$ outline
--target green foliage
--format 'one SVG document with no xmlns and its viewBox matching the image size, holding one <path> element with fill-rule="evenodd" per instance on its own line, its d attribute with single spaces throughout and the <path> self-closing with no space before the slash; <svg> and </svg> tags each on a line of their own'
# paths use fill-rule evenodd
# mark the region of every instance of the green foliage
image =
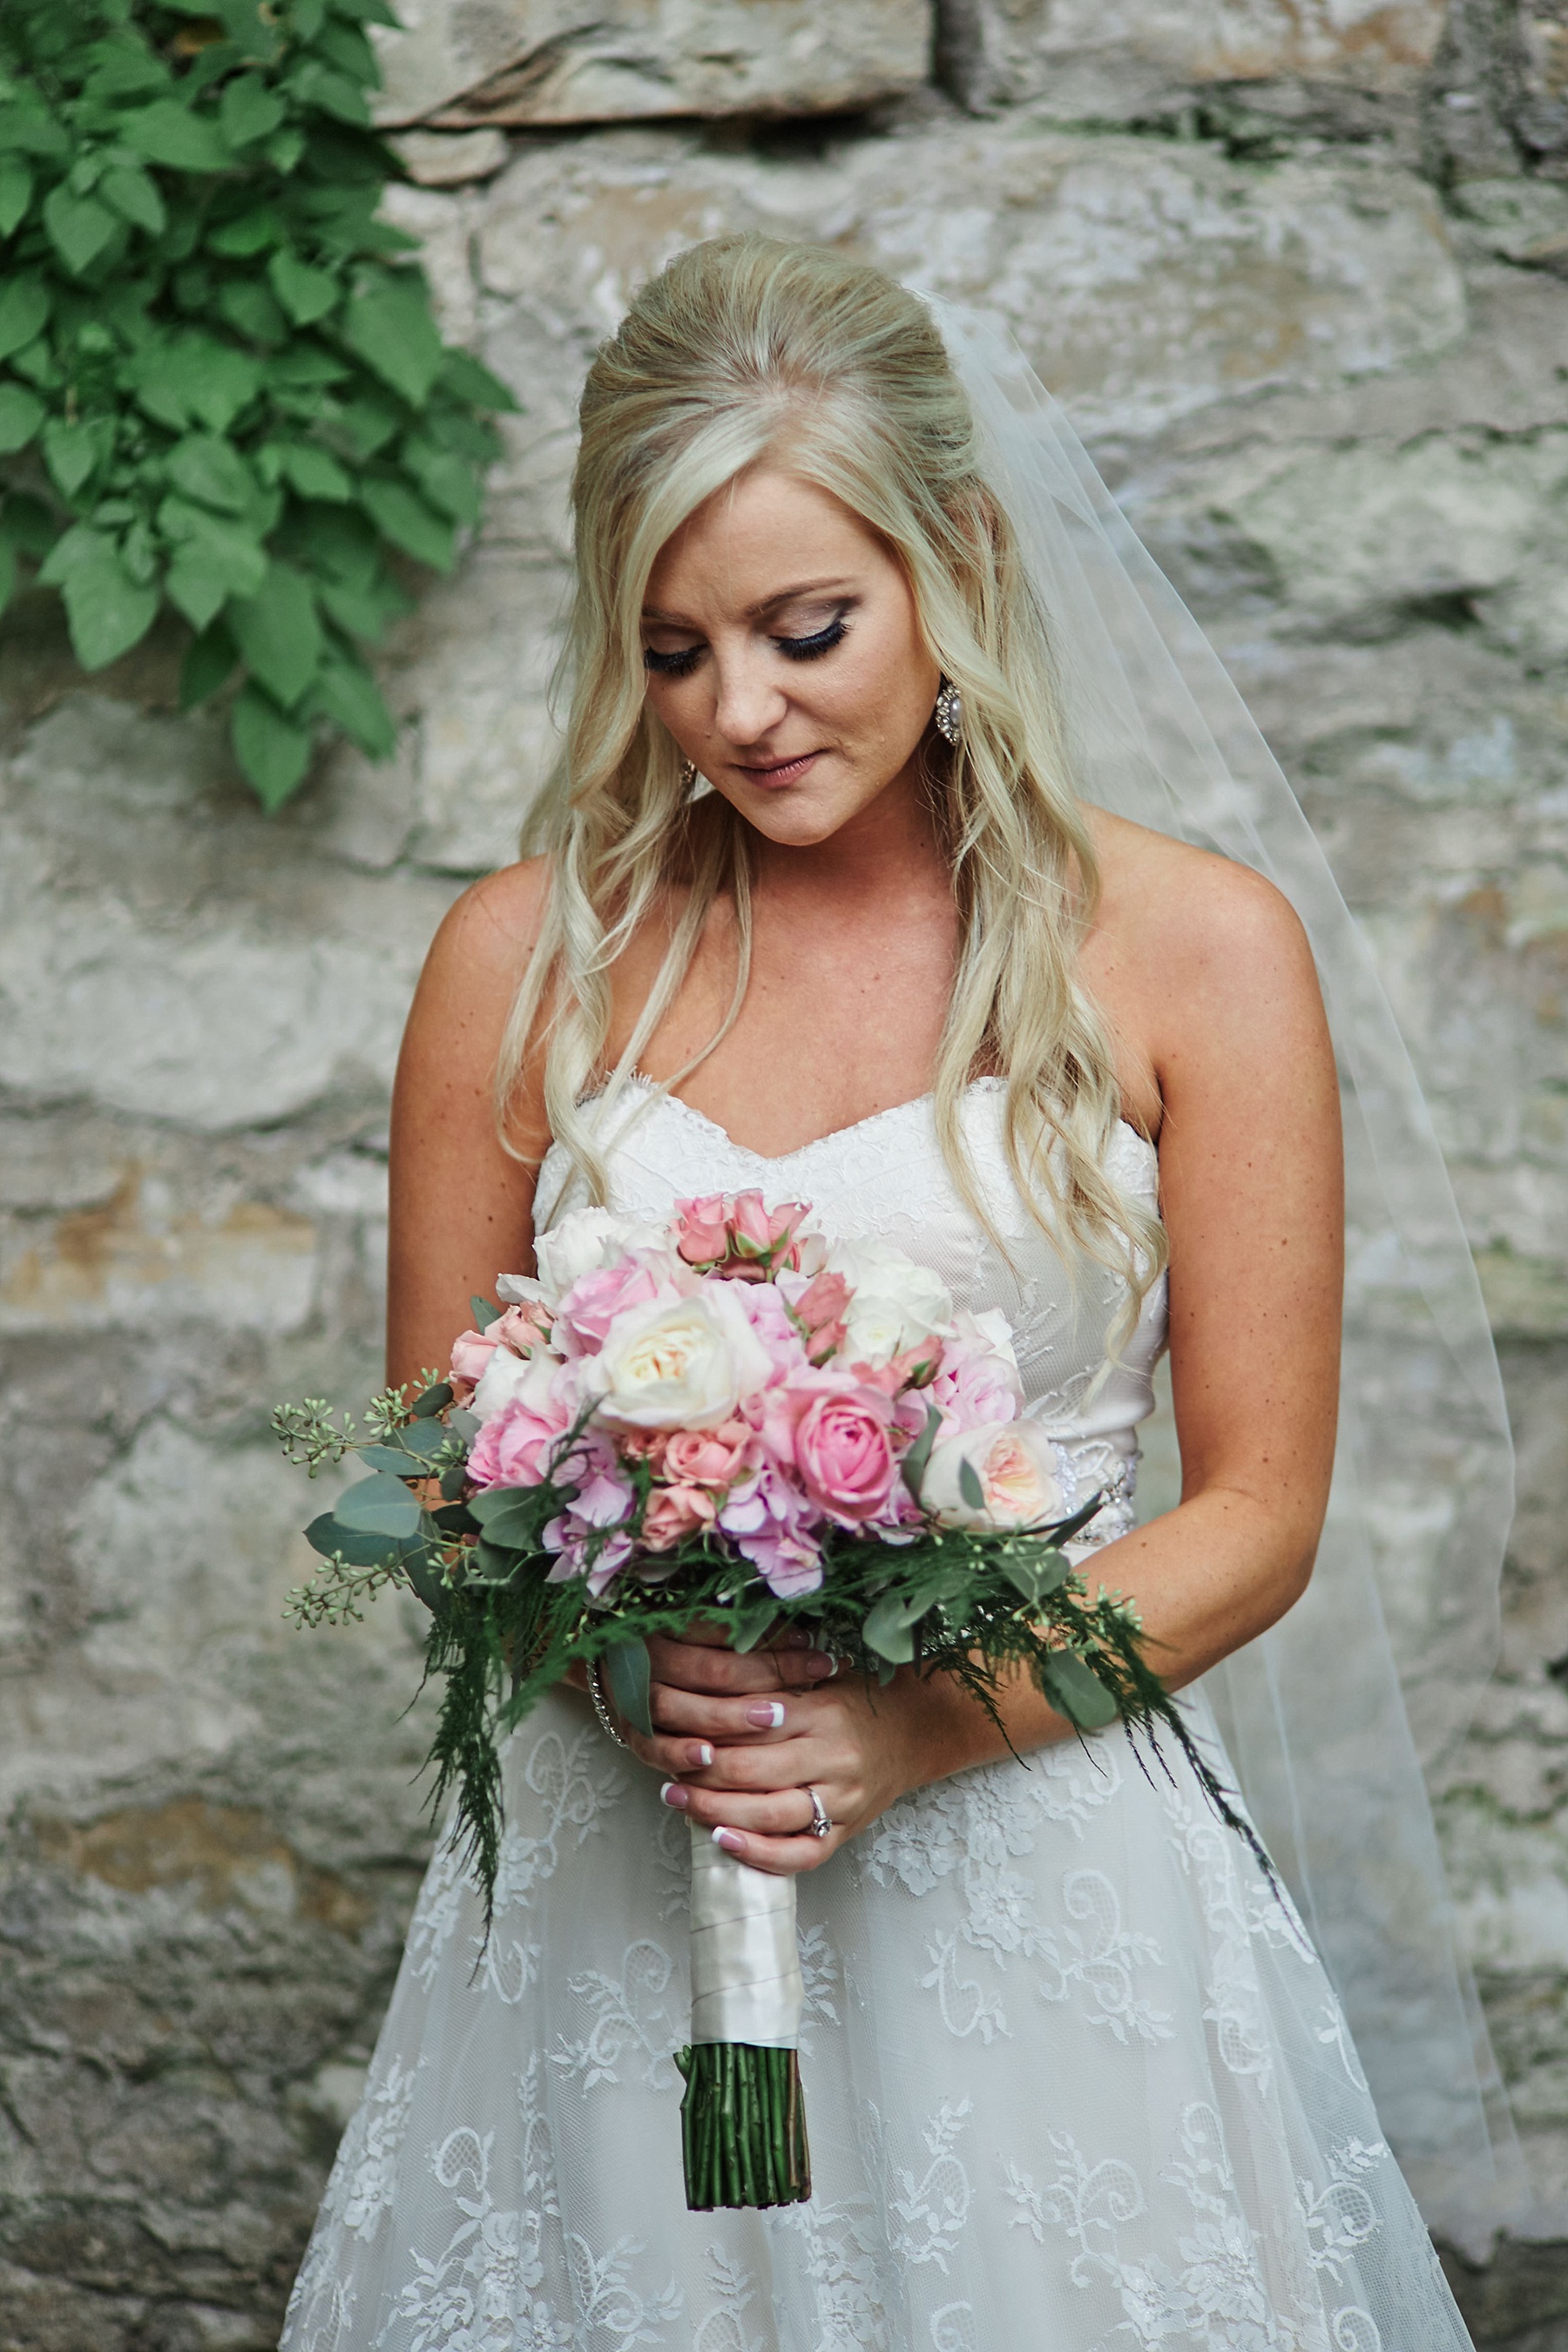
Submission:
<svg viewBox="0 0 1568 2352">
<path fill-rule="evenodd" d="M 377 759 L 392 751 L 395 730 L 364 655 L 408 603 L 388 556 L 449 569 L 459 530 L 478 518 L 481 473 L 498 447 L 486 414 L 516 404 L 478 362 L 443 347 L 408 238 L 374 217 L 395 160 L 372 131 L 365 93 L 379 79 L 365 25 L 395 21 L 385 0 L 5 0 L 0 8 L 0 610 L 16 589 L 23 559 L 62 597 L 77 658 L 94 670 L 135 646 L 167 604 L 191 626 L 181 704 L 189 709 L 238 676 L 231 728 L 240 766 L 268 809 L 298 789 L 320 738 L 342 732 Z"/>
</svg>

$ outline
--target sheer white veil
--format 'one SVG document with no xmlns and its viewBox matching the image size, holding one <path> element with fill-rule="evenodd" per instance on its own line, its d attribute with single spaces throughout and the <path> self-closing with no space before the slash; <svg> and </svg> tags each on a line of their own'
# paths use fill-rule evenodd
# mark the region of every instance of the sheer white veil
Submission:
<svg viewBox="0 0 1568 2352">
<path fill-rule="evenodd" d="M 1462 1735 L 1495 1656 L 1500 1567 L 1512 1510 L 1512 1454 L 1498 1365 L 1471 1257 L 1421 1091 L 1364 942 L 1288 782 L 1205 635 L 1134 534 L 1064 416 L 1006 332 L 981 314 L 931 300 L 950 355 L 972 402 L 986 474 L 1012 522 L 1051 630 L 1066 728 L 1083 797 L 1120 815 L 1252 866 L 1285 892 L 1307 927 L 1328 1004 L 1345 1108 L 1348 1248 L 1342 1417 L 1331 1503 L 1310 1591 L 1282 1622 L 1207 1678 L 1247 1803 L 1308 1920 L 1341 1996 L 1385 2129 L 1431 2224 L 1472 2252 L 1526 2206 L 1517 2145 L 1469 1974 L 1460 1954 L 1426 1783 Z"/>
</svg>

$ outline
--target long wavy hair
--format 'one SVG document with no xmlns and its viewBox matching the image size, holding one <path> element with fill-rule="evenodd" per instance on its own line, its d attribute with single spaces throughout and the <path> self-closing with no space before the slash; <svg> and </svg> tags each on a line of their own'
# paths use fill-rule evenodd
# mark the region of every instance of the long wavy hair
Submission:
<svg viewBox="0 0 1568 2352">
<path fill-rule="evenodd" d="M 903 562 L 931 656 L 963 696 L 962 745 L 951 751 L 932 728 L 921 753 L 940 839 L 951 864 L 962 944 L 932 1082 L 940 1145 L 963 1196 L 993 1232 L 965 1149 L 960 1109 L 970 1081 L 983 1072 L 1005 1079 L 1005 1143 L 1015 1181 L 1044 1230 L 1126 1278 L 1135 1306 L 1165 1260 L 1163 1231 L 1147 1206 L 1123 1197 L 1106 1170 L 1121 1102 L 1109 1037 L 1078 976 L 1078 950 L 1099 891 L 1093 843 L 1071 784 L 1055 705 L 1048 634 L 1007 523 L 984 478 L 971 409 L 927 307 L 882 272 L 830 249 L 742 234 L 690 247 L 643 289 L 588 372 L 573 488 L 577 579 L 563 670 L 570 698 L 563 757 L 529 821 L 523 845 L 550 858 L 543 933 L 513 1006 L 497 1070 L 497 1107 L 504 1139 L 522 1063 L 543 1038 L 545 1118 L 595 1201 L 605 1198 L 605 1164 L 584 1103 L 596 1092 L 613 1108 L 680 986 L 715 899 L 730 896 L 738 954 L 729 1012 L 698 1055 L 664 1085 L 678 1086 L 730 1030 L 745 995 L 750 961 L 752 845 L 745 822 L 712 794 L 696 824 L 678 746 L 645 699 L 640 612 L 652 566 L 669 536 L 718 488 L 769 457 L 840 499 Z M 614 1069 L 605 1068 L 613 963 L 675 887 L 682 908 L 653 986 Z"/>
</svg>

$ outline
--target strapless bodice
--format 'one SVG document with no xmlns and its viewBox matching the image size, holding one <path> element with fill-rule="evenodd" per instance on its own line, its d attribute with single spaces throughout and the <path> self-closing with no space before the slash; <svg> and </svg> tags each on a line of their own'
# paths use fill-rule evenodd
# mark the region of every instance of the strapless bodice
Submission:
<svg viewBox="0 0 1568 2352">
<path fill-rule="evenodd" d="M 611 1207 L 624 1213 L 662 1217 L 679 1196 L 756 1188 L 771 1202 L 805 1200 L 830 1237 L 871 1237 L 932 1268 L 962 1307 L 1003 1310 L 1013 1328 L 1027 1414 L 1047 1428 L 1077 1502 L 1099 1489 L 1108 1497 L 1090 1531 L 1097 1542 L 1108 1541 L 1131 1525 L 1137 1427 L 1153 1408 L 1152 1372 L 1166 1335 L 1166 1285 L 1163 1275 L 1145 1297 L 1136 1329 L 1110 1357 L 1107 1347 L 1126 1296 L 1121 1279 L 1080 1254 L 1059 1252 L 1020 1199 L 1007 1164 L 1004 1133 L 1005 1083 L 983 1077 L 967 1089 L 960 1113 L 978 1189 L 1006 1253 L 999 1249 L 961 1195 L 942 1155 L 931 1097 L 901 1104 L 779 1157 L 763 1156 L 739 1144 L 701 1112 L 637 1079 L 607 1114 L 601 1099 L 585 1107 L 602 1130 Z M 1152 1144 L 1121 1122 L 1108 1150 L 1107 1171 L 1125 1195 L 1155 1203 L 1158 1158 Z M 582 1197 L 563 1150 L 552 1145 L 540 1171 L 537 1215 L 542 1227 Z"/>
</svg>

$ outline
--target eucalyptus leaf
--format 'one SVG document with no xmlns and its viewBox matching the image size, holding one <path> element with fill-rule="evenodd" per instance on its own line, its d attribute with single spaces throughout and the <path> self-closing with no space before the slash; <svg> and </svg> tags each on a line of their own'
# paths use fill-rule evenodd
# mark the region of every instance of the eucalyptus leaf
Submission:
<svg viewBox="0 0 1568 2352">
<path fill-rule="evenodd" d="M 918 1502 L 933 1444 L 942 1426 L 942 1415 L 935 1406 L 928 1406 L 924 1426 L 906 1453 L 900 1465 L 901 1475 L 910 1496 Z"/>
<path fill-rule="evenodd" d="M 424 1544 L 406 1548 L 401 1554 L 403 1571 L 417 1598 L 437 1616 L 444 1614 L 449 1606 L 449 1595 L 441 1576 L 438 1554 Z"/>
<path fill-rule="evenodd" d="M 650 1708 L 651 1662 L 647 1644 L 641 1639 L 613 1643 L 603 1654 L 604 1668 L 613 1703 L 625 1720 L 647 1738 L 653 1736 Z"/>
<path fill-rule="evenodd" d="M 517 1573 L 520 1562 L 516 1552 L 500 1549 L 482 1538 L 479 1542 L 468 1549 L 464 1557 L 466 1580 L 471 1583 L 503 1586 L 510 1582 Z"/>
<path fill-rule="evenodd" d="M 1102 1729 L 1117 1719 L 1120 1711 L 1113 1696 L 1088 1664 L 1073 1652 L 1065 1650 L 1054 1654 L 1043 1671 L 1047 1696 L 1074 1726 L 1083 1732 Z"/>
<path fill-rule="evenodd" d="M 862 1637 L 867 1646 L 884 1659 L 895 1664 L 911 1663 L 915 1653 L 914 1622 L 906 1615 L 904 1603 L 900 1597 L 888 1596 L 873 1605 L 864 1622 Z"/>
<path fill-rule="evenodd" d="M 439 1381 L 426 1388 L 413 1402 L 408 1410 L 416 1422 L 434 1418 L 451 1403 L 453 1391 L 449 1382 Z"/>
<path fill-rule="evenodd" d="M 349 1488 L 334 1506 L 334 1516 L 341 1525 L 358 1532 L 379 1534 L 395 1538 L 416 1535 L 422 1515 L 420 1503 L 398 1476 L 380 1471 Z"/>
<path fill-rule="evenodd" d="M 1060 1587 L 1071 1573 L 1071 1565 L 1066 1555 L 1056 1549 L 1041 1548 L 1037 1553 L 1032 1547 L 1005 1555 L 999 1563 L 1003 1571 L 1026 1602 L 1037 1603 Z"/>
<path fill-rule="evenodd" d="M 304 1531 L 306 1539 L 323 1558 L 338 1553 L 353 1567 L 373 1567 L 399 1554 L 399 1546 L 384 1536 L 353 1530 L 342 1526 L 330 1511 L 315 1518 Z"/>
<path fill-rule="evenodd" d="M 959 1465 L 959 1487 L 962 1499 L 973 1510 L 984 1511 L 984 1490 L 978 1474 L 972 1462 L 965 1457 Z"/>
<path fill-rule="evenodd" d="M 470 1311 L 474 1318 L 474 1328 L 481 1333 L 496 1321 L 501 1318 L 504 1310 L 494 1303 L 479 1295 L 470 1297 Z"/>
</svg>

